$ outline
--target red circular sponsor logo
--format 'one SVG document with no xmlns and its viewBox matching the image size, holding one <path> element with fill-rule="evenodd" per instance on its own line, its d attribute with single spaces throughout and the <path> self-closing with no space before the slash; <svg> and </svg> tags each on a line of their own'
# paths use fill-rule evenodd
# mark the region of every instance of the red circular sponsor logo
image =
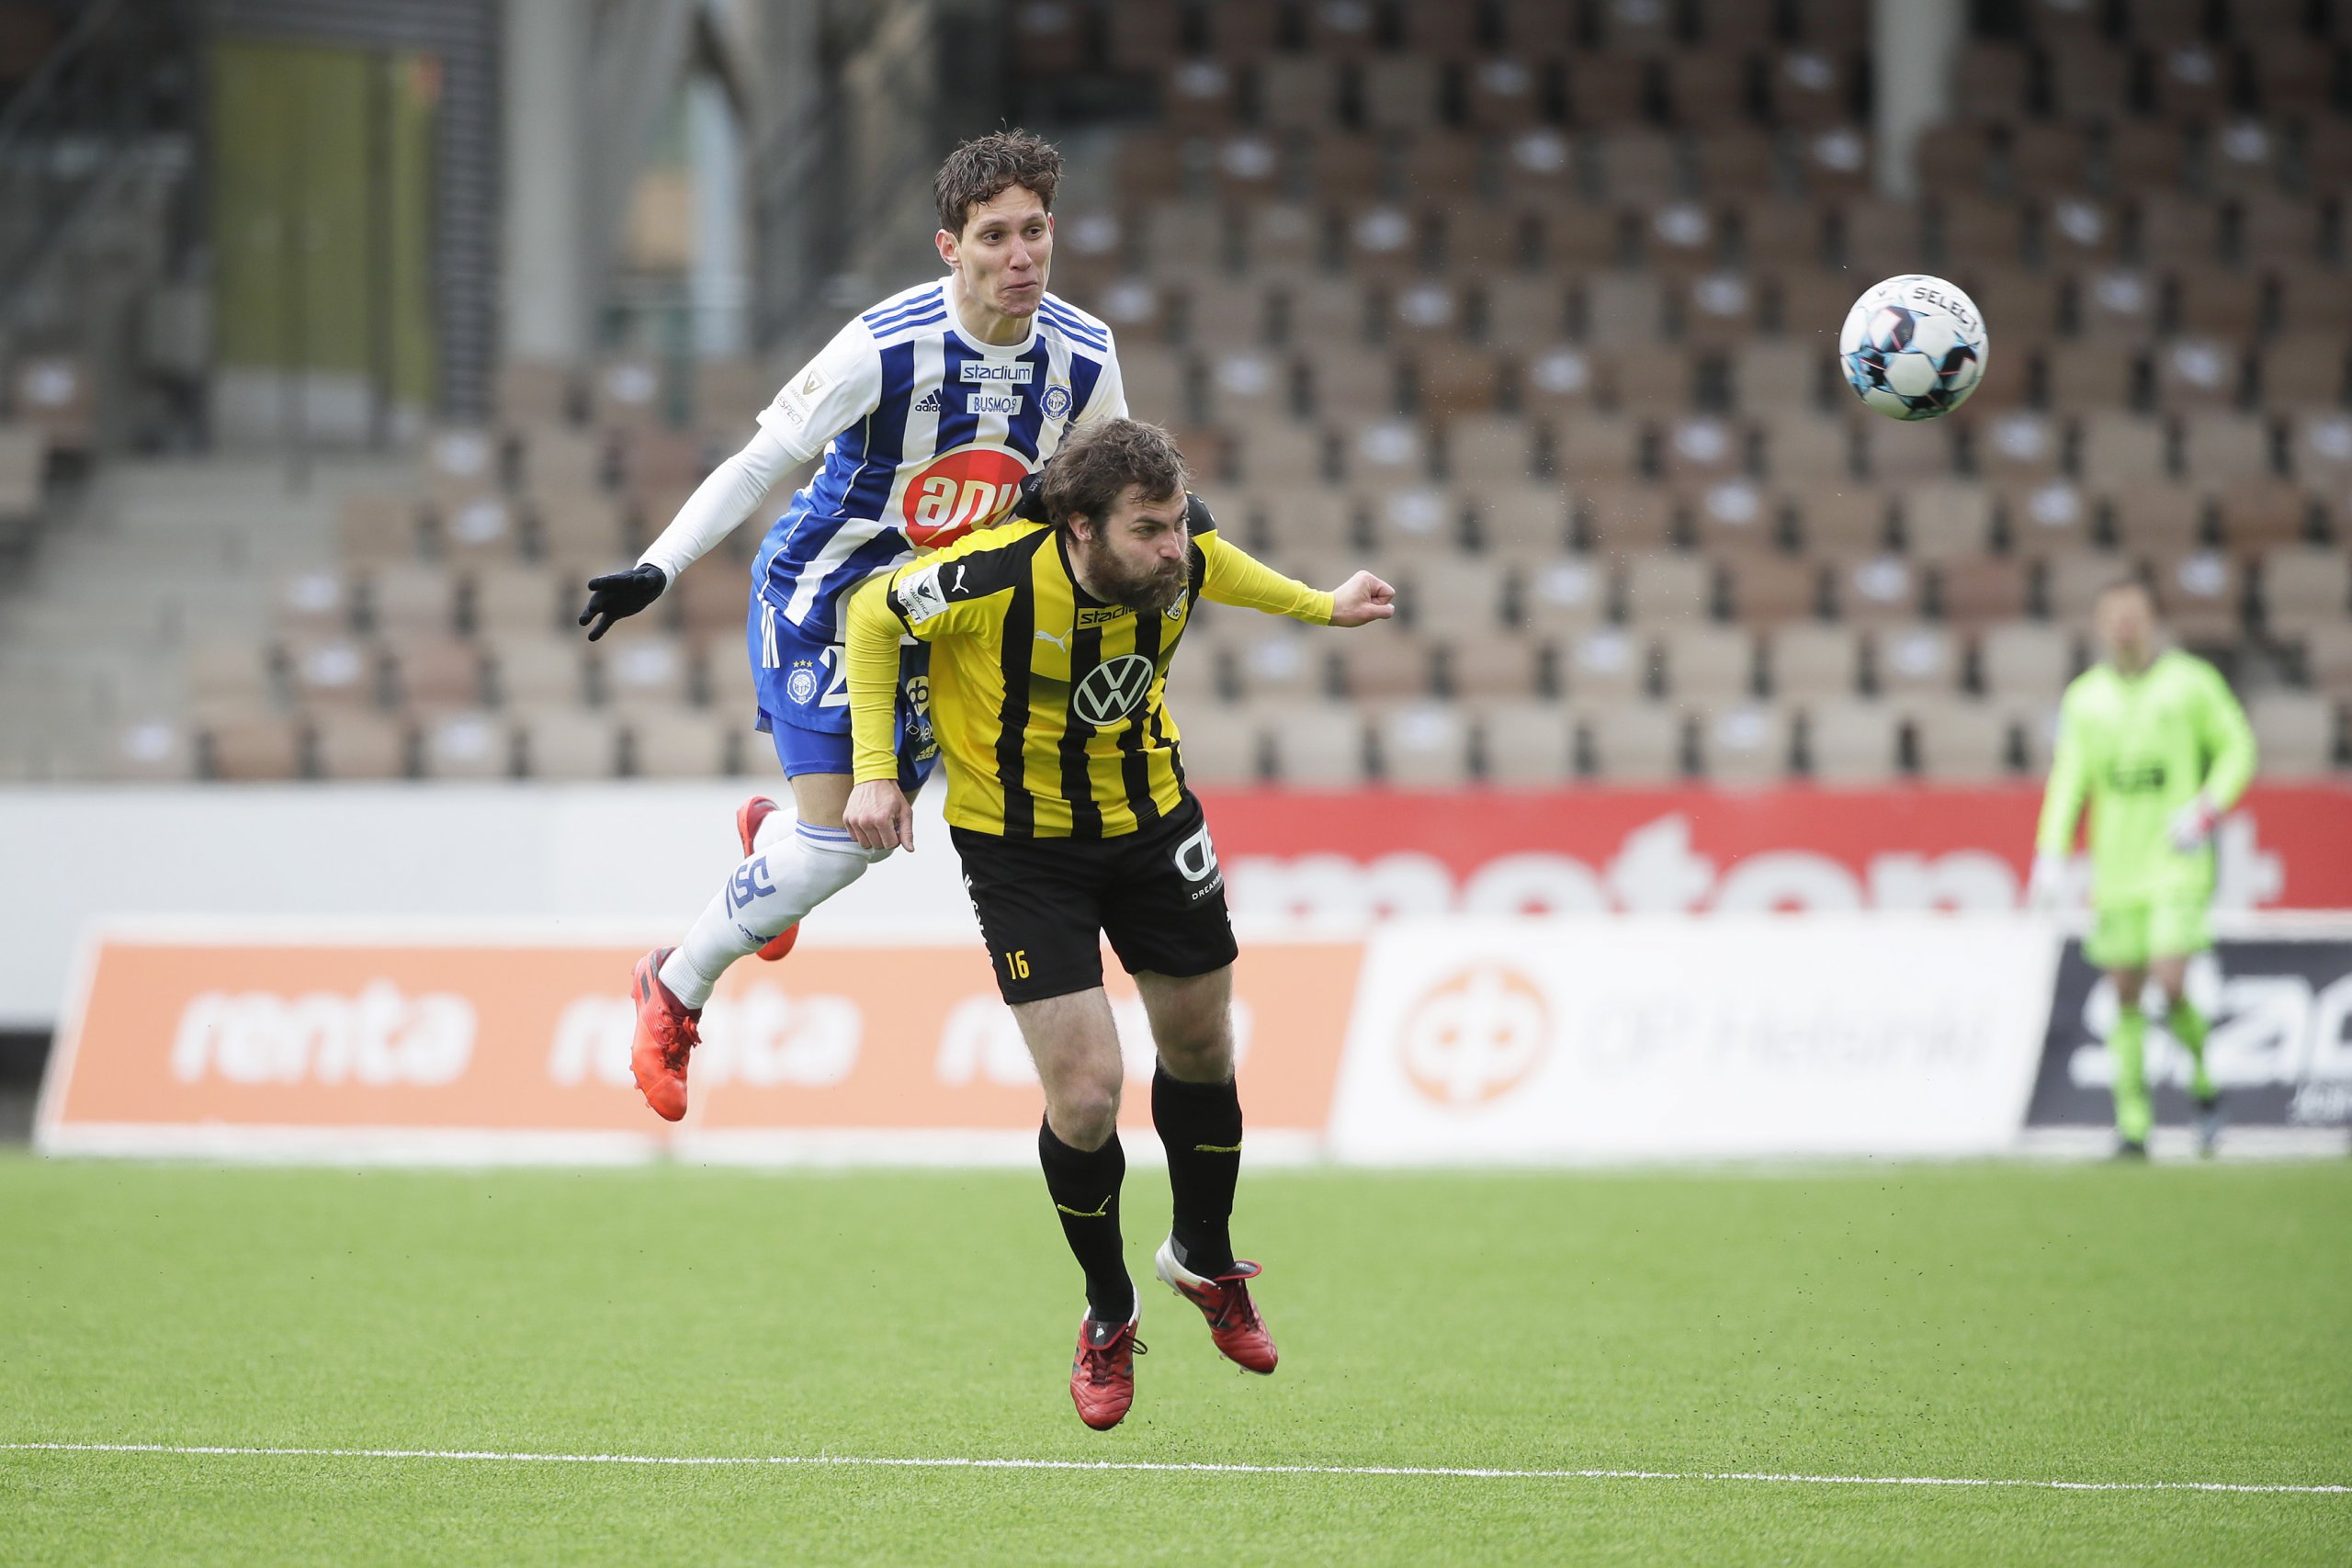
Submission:
<svg viewBox="0 0 2352 1568">
<path fill-rule="evenodd" d="M 937 457 L 906 484 L 902 502 L 905 530 L 912 544 L 929 548 L 949 545 L 974 528 L 989 525 L 1003 516 L 1014 503 L 1021 480 L 1031 471 L 1022 459 L 1002 450 L 968 446 Z"/>
</svg>

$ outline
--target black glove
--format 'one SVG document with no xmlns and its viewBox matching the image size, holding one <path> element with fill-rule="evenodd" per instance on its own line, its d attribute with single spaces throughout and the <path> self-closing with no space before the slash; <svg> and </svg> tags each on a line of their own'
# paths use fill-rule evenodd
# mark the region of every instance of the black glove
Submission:
<svg viewBox="0 0 2352 1568">
<path fill-rule="evenodd" d="M 589 641 L 597 640 L 616 621 L 642 611 L 660 596 L 668 583 L 662 569 L 650 563 L 639 565 L 626 571 L 595 577 L 589 581 L 590 598 L 578 618 L 578 625 L 590 626 Z"/>
</svg>

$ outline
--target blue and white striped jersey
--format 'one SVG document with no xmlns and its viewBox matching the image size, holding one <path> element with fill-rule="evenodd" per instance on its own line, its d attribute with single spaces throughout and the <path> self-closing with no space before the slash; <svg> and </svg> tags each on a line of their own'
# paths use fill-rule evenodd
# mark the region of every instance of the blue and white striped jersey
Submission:
<svg viewBox="0 0 2352 1568">
<path fill-rule="evenodd" d="M 957 330 L 944 280 L 905 290 L 850 322 L 759 414 L 760 423 L 800 462 L 824 451 L 822 467 L 765 535 L 753 564 L 753 582 L 765 603 L 809 637 L 834 641 L 841 634 L 835 602 L 843 590 L 922 547 L 939 547 L 1001 517 L 1014 502 L 1020 481 L 1050 457 L 1071 426 L 1127 413 L 1112 334 L 1105 323 L 1045 293 L 1025 342 L 1002 347 L 971 341 Z"/>
</svg>

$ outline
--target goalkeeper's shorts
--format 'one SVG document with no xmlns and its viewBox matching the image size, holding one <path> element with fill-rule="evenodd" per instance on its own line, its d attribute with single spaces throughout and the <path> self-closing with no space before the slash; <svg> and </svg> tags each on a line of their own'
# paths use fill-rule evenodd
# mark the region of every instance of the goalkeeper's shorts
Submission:
<svg viewBox="0 0 2352 1568">
<path fill-rule="evenodd" d="M 2209 949 L 2211 943 L 2208 922 L 2208 899 L 2200 895 L 2094 906 L 2092 929 L 2085 944 L 2086 957 L 2103 970 L 2142 968 L 2154 961 L 2184 956 Z"/>
</svg>

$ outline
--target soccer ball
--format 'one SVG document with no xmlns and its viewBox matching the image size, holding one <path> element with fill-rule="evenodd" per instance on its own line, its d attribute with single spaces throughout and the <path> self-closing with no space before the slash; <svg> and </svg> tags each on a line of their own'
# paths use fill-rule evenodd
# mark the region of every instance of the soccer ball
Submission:
<svg viewBox="0 0 2352 1568">
<path fill-rule="evenodd" d="M 1963 291 L 1940 278 L 1921 275 L 1905 275 L 1884 280 L 1866 291 L 1849 311 L 1839 338 L 1840 368 L 1865 405 L 1890 417 L 1909 422 L 1937 417 L 1960 406 L 1978 384 L 1987 361 L 1988 341 L 1981 314 Z"/>
</svg>

